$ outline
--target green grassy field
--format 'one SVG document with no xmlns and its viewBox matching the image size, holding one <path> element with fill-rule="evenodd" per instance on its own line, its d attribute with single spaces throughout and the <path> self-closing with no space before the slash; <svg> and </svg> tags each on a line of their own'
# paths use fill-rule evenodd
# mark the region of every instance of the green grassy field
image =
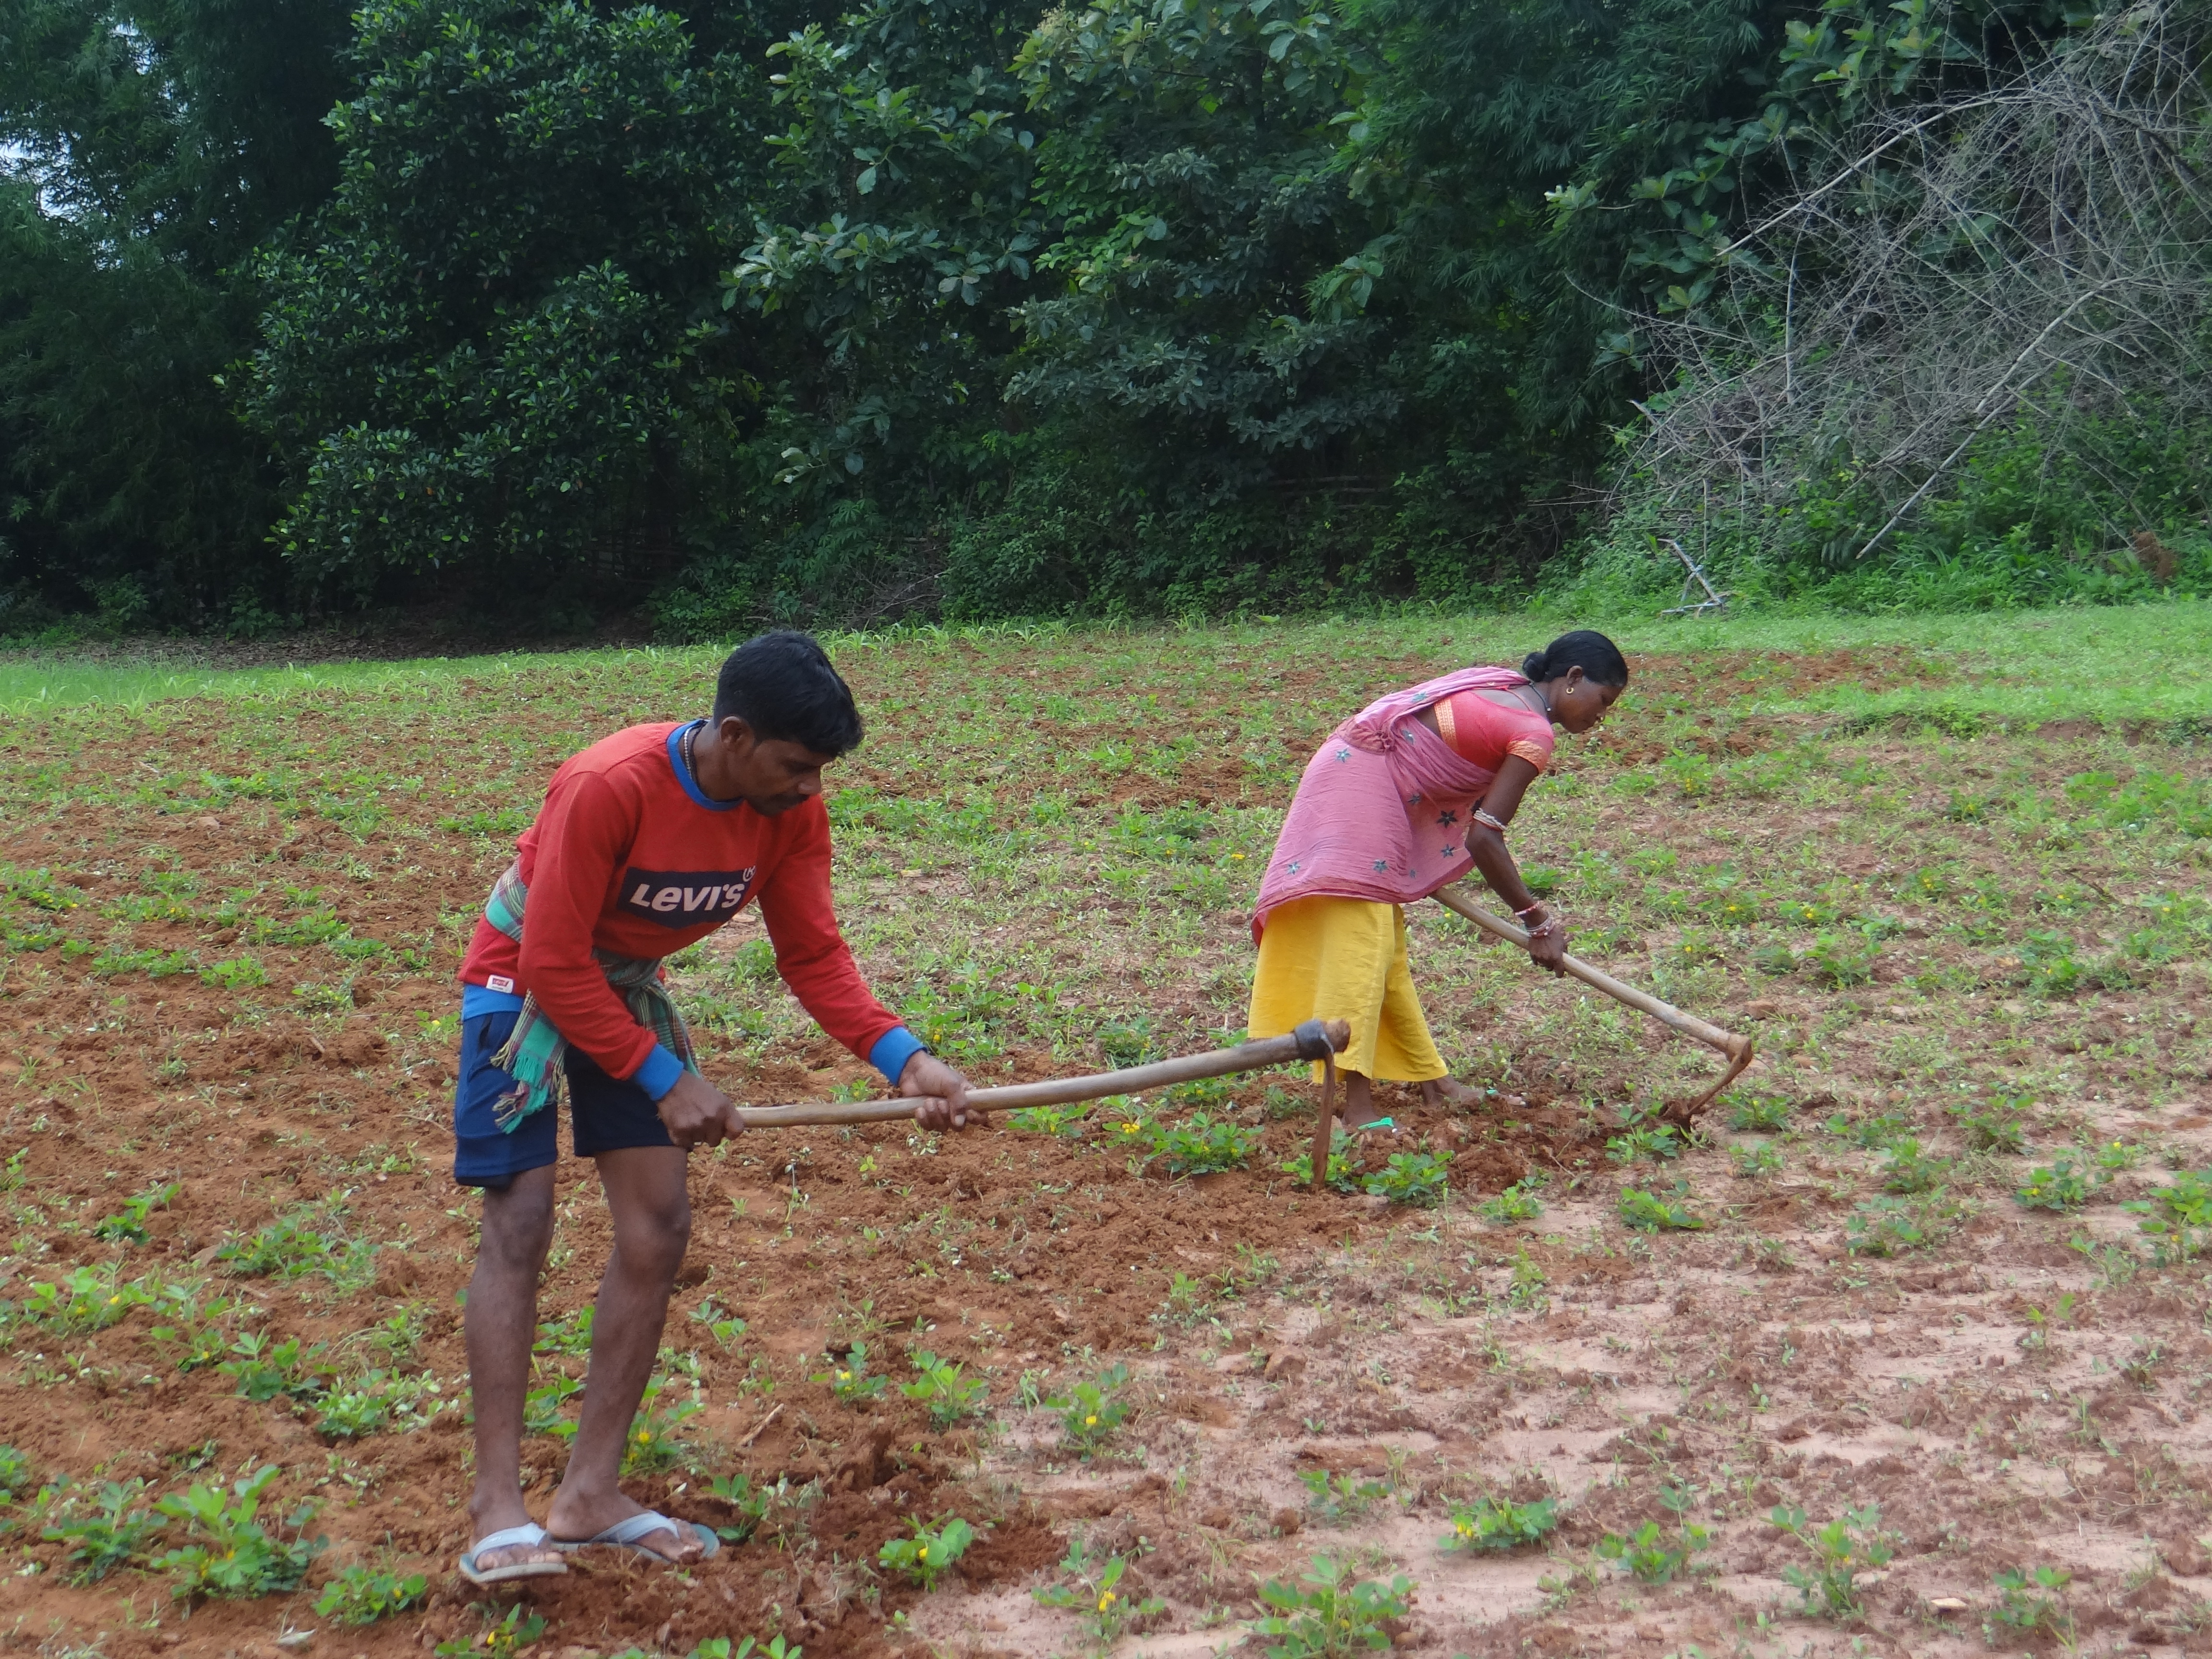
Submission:
<svg viewBox="0 0 2212 1659">
<path fill-rule="evenodd" d="M 1598 735 L 1566 740 L 1514 827 L 1516 855 L 1559 901 L 1578 954 L 1759 1042 L 1761 1061 L 1688 1136 L 1662 1109 L 1714 1076 L 1713 1057 L 1421 904 L 1408 911 L 1414 972 L 1441 1048 L 1485 1102 L 1447 1113 L 1396 1094 L 1401 1136 L 1363 1138 L 1328 1194 L 1292 1183 L 1309 1098 L 1292 1073 L 941 1139 L 899 1128 L 747 1138 L 694 1162 L 694 1282 L 672 1316 L 637 1495 L 730 1529 L 724 1555 L 686 1579 L 610 1561 L 524 1594 L 548 1654 L 686 1654 L 721 1634 L 780 1632 L 816 1654 L 1073 1653 L 1076 1539 L 1164 1604 L 1131 1647 L 1195 1654 L 1240 1636 L 1261 1578 L 1295 1587 L 1316 1555 L 1419 1599 L 1388 1619 L 1440 1653 L 1972 1651 L 1987 1639 L 2049 1650 L 2109 1626 L 2154 1652 L 2212 1630 L 2207 1249 L 2212 1249 L 2212 781 L 2203 605 L 1996 617 L 1619 624 L 1637 680 Z M 0 1431 L 11 1603 L 56 1652 L 223 1654 L 306 1627 L 339 1575 L 425 1583 L 332 1652 L 478 1651 L 504 1612 L 450 1576 L 467 1534 L 458 1292 L 473 1257 L 475 1203 L 447 1180 L 458 952 L 555 764 L 611 728 L 702 708 L 717 652 L 605 652 L 223 673 L 13 663 L 0 784 L 0 1391 L 26 1401 Z M 830 775 L 840 918 L 872 982 L 939 1050 L 986 1081 L 1214 1046 L 1242 1026 L 1253 960 L 1248 913 L 1290 792 L 1317 741 L 1374 695 L 1474 659 L 1514 660 L 1557 629 L 1526 618 L 1402 618 L 1197 629 L 925 631 L 833 641 L 871 730 Z M 750 915 L 671 964 L 711 1077 L 752 1103 L 867 1094 L 876 1085 L 786 997 Z M 606 1226 L 587 1171 L 564 1162 L 526 1470 L 538 1510 L 561 1467 Z M 227 1589 L 184 1496 L 274 1469 L 254 1576 Z M 984 1388 L 974 1413 L 830 1382 L 856 1341 L 878 1377 L 921 1378 L 925 1352 Z M 957 1595 L 895 1571 L 908 1516 L 976 1527 Z M 1802 1596 L 1783 1570 L 1818 1565 L 1825 1524 L 1895 1560 Z M 1121 1364 L 1126 1415 L 1078 1435 L 1047 1402 Z"/>
</svg>

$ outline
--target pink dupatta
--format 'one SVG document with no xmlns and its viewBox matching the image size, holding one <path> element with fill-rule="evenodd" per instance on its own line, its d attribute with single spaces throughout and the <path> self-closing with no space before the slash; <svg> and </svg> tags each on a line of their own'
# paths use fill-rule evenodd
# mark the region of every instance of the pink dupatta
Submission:
<svg viewBox="0 0 2212 1659">
<path fill-rule="evenodd" d="M 1496 774 L 1467 762 L 1413 717 L 1419 710 L 1464 690 L 1510 690 L 1528 682 L 1510 668 L 1480 666 L 1464 669 L 1377 700 L 1340 726 L 1307 765 L 1261 884 L 1251 927 L 1255 944 L 1273 907 L 1297 898 L 1322 895 L 1401 904 L 1424 898 L 1471 867 L 1465 846 L 1466 826 Z"/>
</svg>

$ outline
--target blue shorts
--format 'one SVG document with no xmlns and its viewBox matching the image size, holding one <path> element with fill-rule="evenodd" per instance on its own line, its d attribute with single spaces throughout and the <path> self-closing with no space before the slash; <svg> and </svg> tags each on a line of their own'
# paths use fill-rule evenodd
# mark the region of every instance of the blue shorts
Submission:
<svg viewBox="0 0 2212 1659">
<path fill-rule="evenodd" d="M 505 1043 L 519 1015 L 500 1011 L 463 1019 L 455 1103 L 456 1153 L 453 1178 L 461 1185 L 503 1188 L 519 1174 L 557 1162 L 557 1111 L 544 1106 L 523 1119 L 510 1133 L 501 1130 L 495 1119 L 495 1101 L 515 1085 L 510 1075 L 493 1064 L 492 1057 Z M 580 1158 L 632 1146 L 673 1146 L 652 1098 L 637 1085 L 611 1078 L 586 1055 L 571 1048 L 567 1055 L 574 1152 Z"/>
</svg>

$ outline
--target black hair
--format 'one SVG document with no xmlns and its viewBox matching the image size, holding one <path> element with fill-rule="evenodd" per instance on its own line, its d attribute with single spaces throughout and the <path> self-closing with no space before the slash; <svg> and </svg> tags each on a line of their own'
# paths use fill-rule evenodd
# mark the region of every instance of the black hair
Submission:
<svg viewBox="0 0 2212 1659">
<path fill-rule="evenodd" d="M 1593 630 L 1578 629 L 1559 636 L 1542 651 L 1529 653 L 1522 664 L 1522 672 L 1532 682 L 1544 682 L 1565 674 L 1570 668 L 1581 666 L 1587 678 L 1598 684 L 1626 688 L 1630 672 L 1623 654 L 1609 638 Z"/>
<path fill-rule="evenodd" d="M 849 688 L 812 635 L 797 630 L 779 630 L 754 637 L 732 653 L 720 669 L 713 714 L 716 724 L 732 714 L 744 720 L 759 738 L 796 742 L 817 754 L 836 757 L 859 746 L 865 729 Z"/>
</svg>

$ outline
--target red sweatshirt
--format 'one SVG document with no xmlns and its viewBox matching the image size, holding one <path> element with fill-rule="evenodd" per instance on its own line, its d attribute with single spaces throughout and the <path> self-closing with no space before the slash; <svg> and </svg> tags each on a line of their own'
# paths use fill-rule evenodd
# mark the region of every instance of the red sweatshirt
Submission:
<svg viewBox="0 0 2212 1659">
<path fill-rule="evenodd" d="M 756 899 L 775 951 L 778 971 L 805 1008 L 834 1037 L 863 1058 L 901 1023 L 870 993 L 836 925 L 830 898 L 831 844 L 827 810 L 818 796 L 772 819 L 743 802 L 719 803 L 698 791 L 677 749 L 681 724 L 660 723 L 631 727 L 599 741 L 556 769 L 538 819 L 516 843 L 527 900 L 520 945 L 480 918 L 459 975 L 464 984 L 516 995 L 531 993 L 567 1041 L 615 1078 L 631 1078 L 658 1047 L 593 963 L 593 948 L 630 957 L 666 957 L 708 935 Z"/>
</svg>

